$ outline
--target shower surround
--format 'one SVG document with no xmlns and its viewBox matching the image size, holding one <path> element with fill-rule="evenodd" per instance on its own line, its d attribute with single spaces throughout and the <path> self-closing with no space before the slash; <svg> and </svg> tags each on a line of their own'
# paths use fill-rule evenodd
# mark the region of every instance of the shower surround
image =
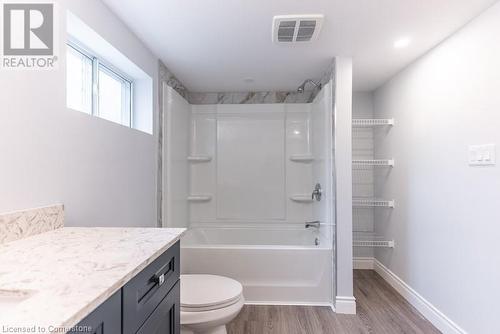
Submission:
<svg viewBox="0 0 500 334">
<path fill-rule="evenodd" d="M 332 179 L 332 86 L 329 82 L 316 95 L 312 103 L 249 103 L 191 104 L 172 88 L 164 85 L 165 133 L 163 184 L 165 195 L 163 202 L 164 227 L 188 227 L 189 231 L 181 244 L 183 273 L 209 273 L 232 277 L 243 283 L 246 300 L 251 303 L 332 305 L 335 288 L 333 250 L 334 217 Z M 312 201 L 311 194 L 316 183 L 322 183 L 323 197 L 321 202 Z M 320 228 L 305 228 L 305 221 L 321 221 Z"/>
</svg>

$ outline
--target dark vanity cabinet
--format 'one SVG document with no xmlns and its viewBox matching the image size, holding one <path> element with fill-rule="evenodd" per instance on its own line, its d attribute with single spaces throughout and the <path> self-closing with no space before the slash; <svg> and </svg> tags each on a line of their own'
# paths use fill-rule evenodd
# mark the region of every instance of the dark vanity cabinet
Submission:
<svg viewBox="0 0 500 334">
<path fill-rule="evenodd" d="M 140 328 L 137 334 L 153 334 L 176 333 L 180 333 L 180 306 L 179 302 L 180 294 L 180 282 L 177 282 L 169 293 L 166 298 L 164 298 L 160 304 L 146 321 Z"/>
<path fill-rule="evenodd" d="M 133 278 L 120 290 L 102 304 L 87 317 L 79 323 L 72 333 L 113 334 L 180 334 L 180 284 L 179 280 L 180 274 L 180 251 L 179 242 L 177 242 Z M 85 326 L 90 326 L 90 331 Z"/>
<path fill-rule="evenodd" d="M 168 323 L 172 323 L 172 330 L 160 332 L 169 334 L 179 333 L 180 305 L 179 279 L 180 275 L 179 242 L 169 249 L 137 275 L 122 288 L 123 322 L 123 334 L 148 333 L 156 333 L 152 331 L 144 331 L 142 327 L 153 328 L 162 328 Z M 170 322 L 172 315 L 174 320 Z M 161 313 L 164 317 L 159 316 Z M 169 306 L 168 310 L 165 309 Z"/>
<path fill-rule="evenodd" d="M 69 332 L 68 333 L 74 334 L 78 333 L 97 334 L 110 334 L 121 333 L 122 324 L 121 311 L 121 291 L 117 291 L 113 296 L 109 298 L 97 308 Z"/>
</svg>

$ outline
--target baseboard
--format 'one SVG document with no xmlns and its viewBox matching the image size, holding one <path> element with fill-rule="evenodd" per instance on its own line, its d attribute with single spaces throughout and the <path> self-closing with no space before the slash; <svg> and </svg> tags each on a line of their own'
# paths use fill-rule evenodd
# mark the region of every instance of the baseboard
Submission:
<svg viewBox="0 0 500 334">
<path fill-rule="evenodd" d="M 342 297 L 338 296 L 336 299 L 336 305 L 330 304 L 332 303 L 318 302 L 305 303 L 303 302 L 287 302 L 265 301 L 245 301 L 245 305 L 266 305 L 285 306 L 289 305 L 296 306 L 319 306 L 330 307 L 334 313 L 347 314 L 356 314 L 356 305 L 354 297 Z"/>
<path fill-rule="evenodd" d="M 372 257 L 356 257 L 354 258 L 353 259 L 353 269 L 369 270 L 373 270 L 374 268 L 374 260 L 376 260 Z"/>
<path fill-rule="evenodd" d="M 289 305 L 296 306 L 319 306 L 332 307 L 334 306 L 330 303 L 324 302 L 286 302 L 266 301 L 249 301 L 245 300 L 245 305 L 266 305 L 285 306 Z"/>
<path fill-rule="evenodd" d="M 354 297 L 353 297 L 336 296 L 335 311 L 336 313 L 341 314 L 356 314 L 356 302 Z"/>
<path fill-rule="evenodd" d="M 389 269 L 376 259 L 373 259 L 373 266 L 375 271 L 386 281 L 429 321 L 444 334 L 467 334 L 466 332 L 434 306 Z"/>
</svg>

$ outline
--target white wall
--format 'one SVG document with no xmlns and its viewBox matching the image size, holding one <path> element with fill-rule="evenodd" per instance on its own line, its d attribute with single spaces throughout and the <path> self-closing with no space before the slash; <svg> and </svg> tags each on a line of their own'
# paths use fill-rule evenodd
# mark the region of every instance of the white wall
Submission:
<svg viewBox="0 0 500 334">
<path fill-rule="evenodd" d="M 380 197 L 396 198 L 396 207 L 390 216 L 377 217 L 376 225 L 380 233 L 396 240 L 396 248 L 392 250 L 378 250 L 375 257 L 468 333 L 486 334 L 498 332 L 500 265 L 500 171 L 499 167 L 472 168 L 468 166 L 468 144 L 500 143 L 500 4 L 497 4 L 394 78 L 375 92 L 375 114 L 379 117 L 395 117 L 396 124 L 393 129 L 377 138 L 375 149 L 380 156 L 394 156 L 396 164 L 390 176 L 376 187 Z"/>
<path fill-rule="evenodd" d="M 66 26 L 65 13 L 68 8 L 130 59 L 157 82 L 157 59 L 100 1 L 94 0 L 59 1 L 59 40 L 60 44 L 59 69 L 55 71 L 3 71 L 0 76 L 0 212 L 45 205 L 58 202 L 66 205 L 66 225 L 91 226 L 156 226 L 155 180 L 156 176 L 156 141 L 154 136 L 78 112 L 66 108 L 65 85 L 65 58 Z M 156 116 L 157 102 L 156 93 L 153 98 Z"/>
<path fill-rule="evenodd" d="M 352 59 L 337 57 L 335 68 L 335 90 L 334 133 L 335 141 L 334 145 L 336 201 L 336 257 L 337 267 L 336 310 L 340 313 L 355 313 L 355 303 L 353 295 L 353 276 L 352 223 L 352 130 Z"/>
</svg>

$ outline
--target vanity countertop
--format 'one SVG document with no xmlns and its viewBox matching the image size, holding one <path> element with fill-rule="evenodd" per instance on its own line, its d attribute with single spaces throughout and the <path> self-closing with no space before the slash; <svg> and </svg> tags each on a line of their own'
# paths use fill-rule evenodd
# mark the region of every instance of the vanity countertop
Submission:
<svg viewBox="0 0 500 334">
<path fill-rule="evenodd" d="M 180 228 L 90 228 L 64 227 L 59 229 L 0 245 L 0 330 L 6 331 L 13 328 L 36 329 L 35 333 L 48 332 L 66 333 L 66 329 L 75 325 L 128 282 L 132 278 L 179 240 L 185 230 Z"/>
</svg>

